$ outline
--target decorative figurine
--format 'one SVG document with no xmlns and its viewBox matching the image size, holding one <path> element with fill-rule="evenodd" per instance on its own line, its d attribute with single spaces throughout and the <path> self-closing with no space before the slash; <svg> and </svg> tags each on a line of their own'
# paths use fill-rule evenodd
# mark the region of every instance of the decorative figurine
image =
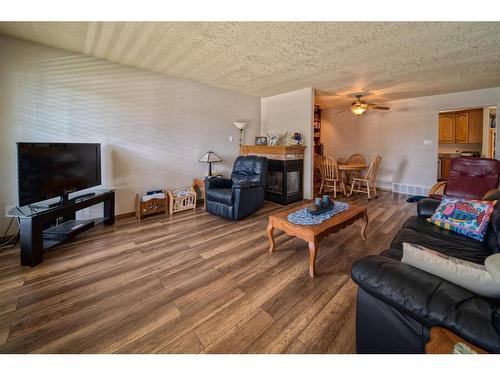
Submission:
<svg viewBox="0 0 500 375">
<path fill-rule="evenodd" d="M 295 131 L 289 139 L 288 142 L 291 145 L 300 145 L 304 143 L 304 139 L 302 137 L 301 133 Z"/>
<path fill-rule="evenodd" d="M 287 136 L 288 132 L 284 133 L 286 134 L 266 134 L 269 139 L 269 145 L 274 146 L 280 145 L 283 139 Z"/>
</svg>

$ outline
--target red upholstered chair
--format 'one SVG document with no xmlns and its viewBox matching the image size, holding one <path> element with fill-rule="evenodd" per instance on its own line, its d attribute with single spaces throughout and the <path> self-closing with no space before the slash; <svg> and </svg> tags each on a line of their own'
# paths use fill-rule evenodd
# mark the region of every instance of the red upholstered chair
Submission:
<svg viewBox="0 0 500 375">
<path fill-rule="evenodd" d="M 458 157 L 451 160 L 450 172 L 447 181 L 439 182 L 433 186 L 429 192 L 429 197 L 440 199 L 443 195 L 462 198 L 475 199 L 481 199 L 487 195 L 497 190 L 499 182 L 500 172 L 500 161 L 494 159 L 467 157 Z"/>
</svg>

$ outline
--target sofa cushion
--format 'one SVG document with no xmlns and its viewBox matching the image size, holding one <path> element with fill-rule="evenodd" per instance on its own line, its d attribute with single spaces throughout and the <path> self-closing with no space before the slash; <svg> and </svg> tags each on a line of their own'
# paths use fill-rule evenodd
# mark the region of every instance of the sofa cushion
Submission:
<svg viewBox="0 0 500 375">
<path fill-rule="evenodd" d="M 491 254 L 489 250 L 482 243 L 457 234 L 451 238 L 445 235 L 441 235 L 432 231 L 427 227 L 441 229 L 429 223 L 424 223 L 427 225 L 420 227 L 426 229 L 418 231 L 408 227 L 401 229 L 391 243 L 391 248 L 400 251 L 402 257 L 403 242 L 414 243 L 440 252 L 446 255 L 478 264 L 484 264 L 484 260 Z M 413 225 L 418 225 L 419 223 L 413 222 Z M 404 225 L 411 224 L 407 222 Z M 391 254 L 394 256 L 394 252 Z"/>
<path fill-rule="evenodd" d="M 261 179 L 261 175 L 257 174 L 256 174 L 255 174 L 233 173 L 232 178 L 233 184 L 237 186 L 241 186 L 241 185 L 246 183 L 251 184 L 254 186 L 262 186 Z"/>
<path fill-rule="evenodd" d="M 448 179 L 445 189 L 445 195 L 464 198 L 481 199 L 489 190 L 497 187 L 499 182 L 500 170 L 500 162 L 495 159 L 478 158 L 468 157 L 452 158 Z"/>
<path fill-rule="evenodd" d="M 233 181 L 233 183 L 238 183 L 243 181 L 256 182 L 260 182 L 261 185 L 265 186 L 265 180 L 267 168 L 267 160 L 265 157 L 261 157 L 253 155 L 248 156 L 239 156 L 235 161 L 231 178 Z"/>
<path fill-rule="evenodd" d="M 233 190 L 229 188 L 230 189 L 226 188 L 227 189 L 210 189 L 206 190 L 206 197 L 207 201 L 212 201 L 229 205 L 233 205 Z"/>
<path fill-rule="evenodd" d="M 485 242 L 479 242 L 461 234 L 439 227 L 428 222 L 425 218 L 415 216 L 411 217 L 403 224 L 403 228 L 410 229 L 442 240 L 449 241 L 453 244 L 457 244 L 458 247 L 469 248 L 474 251 L 479 251 L 483 253 L 487 256 L 494 252 L 492 251 Z"/>
</svg>

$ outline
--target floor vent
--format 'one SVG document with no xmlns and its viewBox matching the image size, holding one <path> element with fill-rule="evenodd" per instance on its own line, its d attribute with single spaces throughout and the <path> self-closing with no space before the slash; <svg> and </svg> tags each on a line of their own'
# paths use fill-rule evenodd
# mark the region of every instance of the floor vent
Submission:
<svg viewBox="0 0 500 375">
<path fill-rule="evenodd" d="M 416 185 L 403 184 L 393 183 L 392 186 L 392 191 L 396 193 L 399 193 L 411 195 L 427 195 L 427 193 L 430 188 L 428 187 Z"/>
</svg>

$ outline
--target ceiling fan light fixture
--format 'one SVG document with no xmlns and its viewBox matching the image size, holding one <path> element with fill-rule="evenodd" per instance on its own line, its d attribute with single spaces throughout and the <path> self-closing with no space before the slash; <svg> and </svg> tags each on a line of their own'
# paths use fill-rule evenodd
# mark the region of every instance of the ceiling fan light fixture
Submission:
<svg viewBox="0 0 500 375">
<path fill-rule="evenodd" d="M 352 113 L 356 115 L 356 116 L 360 116 L 364 114 L 366 112 L 367 108 L 367 106 L 362 104 L 355 104 L 357 105 L 353 105 L 351 108 Z"/>
</svg>

